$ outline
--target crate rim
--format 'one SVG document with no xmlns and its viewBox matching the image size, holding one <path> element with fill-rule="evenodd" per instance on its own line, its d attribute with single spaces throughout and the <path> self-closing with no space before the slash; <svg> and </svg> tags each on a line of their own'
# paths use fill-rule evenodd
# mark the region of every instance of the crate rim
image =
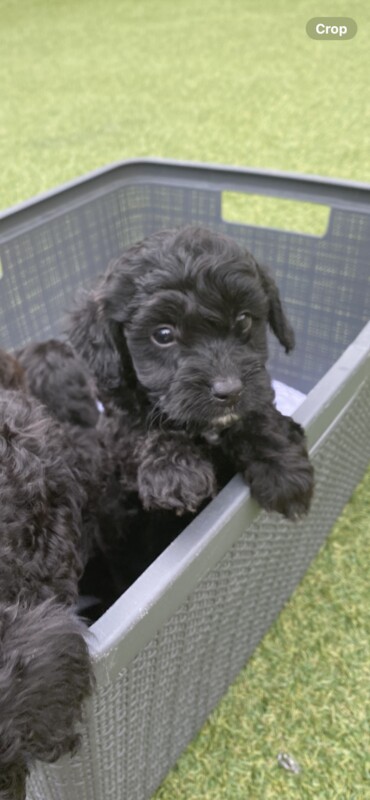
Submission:
<svg viewBox="0 0 370 800">
<path fill-rule="evenodd" d="M 165 183 L 180 177 L 187 179 L 194 178 L 205 187 L 219 189 L 226 191 L 243 191 L 242 185 L 245 181 L 244 191 L 247 191 L 247 184 L 249 179 L 248 193 L 266 194 L 306 201 L 339 206 L 351 204 L 365 208 L 370 202 L 370 183 L 355 181 L 347 179 L 253 167 L 149 157 L 144 157 L 116 161 L 88 172 L 73 179 L 4 209 L 0 210 L 0 233 L 2 227 L 5 234 L 7 223 L 19 218 L 25 213 L 36 210 L 72 193 L 81 192 L 108 177 L 119 178 L 119 173 L 128 172 L 128 177 L 135 172 L 142 173 L 146 169 L 148 174 L 140 176 L 138 183 L 146 180 L 162 178 Z M 216 178 L 224 184 L 222 187 L 213 185 Z"/>
</svg>

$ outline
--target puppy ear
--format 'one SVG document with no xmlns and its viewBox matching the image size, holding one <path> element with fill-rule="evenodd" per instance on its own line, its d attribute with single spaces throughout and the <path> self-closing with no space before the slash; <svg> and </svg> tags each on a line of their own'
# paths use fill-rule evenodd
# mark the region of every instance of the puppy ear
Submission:
<svg viewBox="0 0 370 800">
<path fill-rule="evenodd" d="M 130 249 L 121 258 L 111 262 L 97 287 L 87 297 L 81 309 L 72 314 L 72 323 L 68 332 L 69 341 L 76 350 L 87 362 L 96 377 L 99 389 L 108 393 L 122 388 L 127 380 L 135 380 L 131 361 L 124 334 L 124 324 L 130 319 L 131 303 L 135 298 L 136 288 L 134 274 L 137 267 L 135 256 L 139 246 Z"/>
<path fill-rule="evenodd" d="M 70 326 L 68 332 L 68 339 L 79 355 L 86 361 L 96 378 L 98 386 L 101 390 L 111 391 L 118 388 L 121 382 L 121 359 L 115 341 L 112 325 L 106 317 L 100 301 L 93 294 L 87 298 L 83 307 L 72 313 Z"/>
<path fill-rule="evenodd" d="M 133 273 L 137 269 L 135 261 L 130 253 L 135 248 L 131 248 L 119 259 L 110 263 L 103 278 L 97 288 L 95 293 L 95 297 L 102 315 L 104 319 L 119 323 L 122 325 L 128 321 L 130 317 L 132 309 L 132 301 L 134 300 L 137 289 Z"/>
<path fill-rule="evenodd" d="M 268 299 L 269 306 L 268 315 L 268 322 L 274 334 L 285 349 L 287 354 L 295 347 L 295 339 L 294 332 L 283 310 L 278 287 L 266 268 L 257 264 L 257 268 L 261 283 Z"/>
</svg>

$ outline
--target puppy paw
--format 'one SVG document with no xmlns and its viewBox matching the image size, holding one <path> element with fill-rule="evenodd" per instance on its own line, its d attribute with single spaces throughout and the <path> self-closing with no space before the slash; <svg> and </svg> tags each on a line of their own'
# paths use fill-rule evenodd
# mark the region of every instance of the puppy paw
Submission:
<svg viewBox="0 0 370 800">
<path fill-rule="evenodd" d="M 308 513 L 313 494 L 314 484 L 314 473 L 313 468 L 307 457 L 301 459 L 294 469 L 287 471 L 281 463 L 253 462 L 244 473 L 250 488 L 251 494 L 261 507 L 268 511 L 276 511 L 291 520 L 296 520 Z"/>
<path fill-rule="evenodd" d="M 214 496 L 217 490 L 215 473 L 212 464 L 197 453 L 186 448 L 169 453 L 167 448 L 162 453 L 160 446 L 156 452 L 152 452 L 150 458 L 146 457 L 139 466 L 137 477 L 139 495 L 145 510 L 162 509 L 171 510 L 180 516 L 187 512 L 195 513 L 203 501 Z"/>
</svg>

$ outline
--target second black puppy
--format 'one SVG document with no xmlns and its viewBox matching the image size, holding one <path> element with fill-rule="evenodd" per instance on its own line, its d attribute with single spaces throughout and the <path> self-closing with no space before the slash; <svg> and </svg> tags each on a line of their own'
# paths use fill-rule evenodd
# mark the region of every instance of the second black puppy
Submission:
<svg viewBox="0 0 370 800">
<path fill-rule="evenodd" d="M 302 428 L 290 418 L 279 413 L 273 405 L 274 395 L 266 368 L 267 354 L 267 329 L 269 325 L 287 353 L 294 347 L 294 335 L 284 313 L 276 284 L 250 253 L 229 237 L 201 228 L 189 228 L 157 232 L 131 248 L 110 265 L 102 280 L 73 317 L 69 335 L 72 344 L 94 372 L 101 395 L 125 409 L 131 419 L 130 435 L 136 430 L 136 440 L 132 460 L 137 476 L 137 486 L 144 508 L 169 508 L 178 512 L 195 511 L 204 500 L 215 492 L 218 467 L 226 462 L 231 470 L 241 470 L 249 483 L 252 495 L 263 508 L 294 518 L 307 512 L 313 492 L 313 469 L 309 461 Z"/>
<path fill-rule="evenodd" d="M 86 629 L 74 612 L 78 591 L 78 579 L 82 571 L 86 555 L 83 540 L 88 541 L 91 528 L 90 496 L 96 495 L 100 485 L 93 483 L 91 460 L 96 461 L 96 448 L 82 458 L 74 443 L 74 430 L 56 422 L 36 399 L 25 393 L 26 379 L 20 364 L 8 354 L 0 350 L 0 699 L 0 800 L 24 800 L 26 793 L 26 776 L 35 760 L 54 761 L 62 755 L 75 749 L 79 741 L 78 728 L 83 701 L 91 692 L 93 684 L 92 666 L 85 637 Z"/>
</svg>

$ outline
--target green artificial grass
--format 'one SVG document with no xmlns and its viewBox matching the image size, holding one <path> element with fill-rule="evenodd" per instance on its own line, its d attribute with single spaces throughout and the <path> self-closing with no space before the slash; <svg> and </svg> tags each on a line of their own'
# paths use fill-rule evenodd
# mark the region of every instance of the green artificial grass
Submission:
<svg viewBox="0 0 370 800">
<path fill-rule="evenodd" d="M 1 207 L 6 207 L 108 163 L 126 158 L 153 156 L 277 169 L 370 181 L 370 106 L 367 102 L 370 65 L 370 14 L 367 2 L 325 4 L 298 0 L 181 0 L 0 0 L 0 47 L 2 70 L 0 134 Z M 301 585 L 227 695 L 155 795 L 156 800 L 365 800 L 370 797 L 370 663 L 369 580 L 366 560 L 370 534 L 370 470 Z M 224 217 L 318 234 L 325 228 L 326 210 L 272 203 L 268 198 L 224 197 Z M 356 19 L 358 35 L 351 41 L 327 42 L 309 40 L 304 28 L 309 17 L 332 14 Z M 286 750 L 301 766 L 300 774 L 289 773 L 277 765 L 277 754 Z"/>
<path fill-rule="evenodd" d="M 370 472 L 368 472 L 333 530 L 332 534 L 292 598 L 255 652 L 253 656 L 194 741 L 187 749 L 156 794 L 155 800 L 323 800 L 366 800 L 370 795 L 370 657 L 370 596 L 367 553 L 369 549 L 370 521 Z M 301 766 L 300 774 L 294 774 L 277 765 L 277 757 L 280 752 L 288 753 Z"/>
<path fill-rule="evenodd" d="M 368 95 L 370 14 L 366 0 L 362 2 L 338 0 L 334 9 L 324 9 L 322 3 L 303 0 L 181 0 L 17 0 L 0 0 L 0 48 L 2 67 L 1 106 L 1 206 L 14 203 L 114 160 L 149 155 L 315 173 L 368 181 L 370 174 L 370 107 L 366 100 Z M 309 17 L 333 11 L 338 15 L 350 15 L 358 21 L 358 35 L 350 41 L 324 42 L 309 39 L 304 28 Z"/>
</svg>

